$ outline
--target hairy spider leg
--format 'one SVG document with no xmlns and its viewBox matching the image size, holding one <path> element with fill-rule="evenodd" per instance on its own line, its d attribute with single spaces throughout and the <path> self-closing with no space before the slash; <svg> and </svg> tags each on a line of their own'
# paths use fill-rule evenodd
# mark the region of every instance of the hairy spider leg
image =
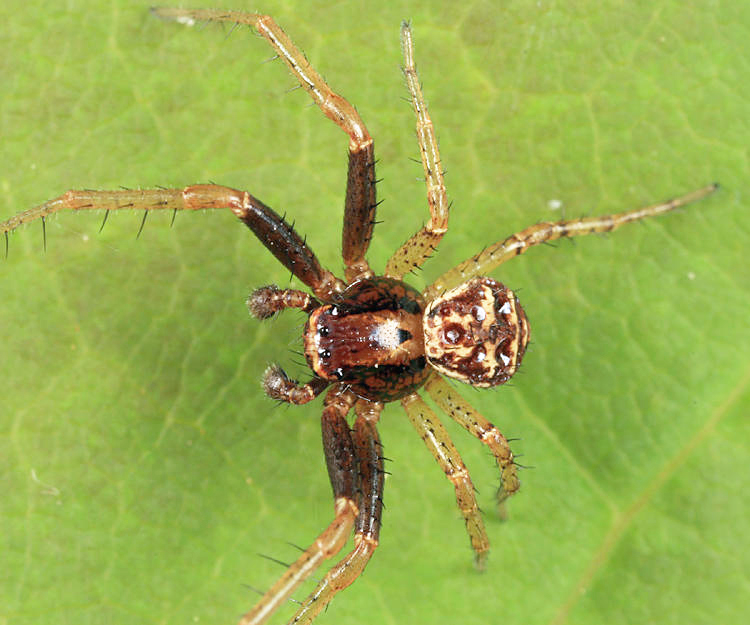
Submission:
<svg viewBox="0 0 750 625">
<path fill-rule="evenodd" d="M 414 59 L 414 48 L 411 30 L 408 23 L 404 22 L 401 28 L 401 38 L 404 61 L 403 70 L 416 118 L 416 132 L 424 171 L 430 217 L 429 222 L 408 240 L 391 256 L 386 266 L 385 275 L 400 279 L 407 273 L 419 268 L 433 253 L 447 230 L 450 206 L 448 201 L 435 131 L 424 100 Z"/>
<path fill-rule="evenodd" d="M 502 504 L 505 499 L 517 492 L 520 486 L 513 454 L 508 441 L 495 425 L 490 422 L 457 393 L 452 388 L 440 375 L 431 375 L 423 387 L 437 405 L 456 422 L 487 446 L 495 457 L 501 472 L 501 484 L 497 494 L 498 504 Z"/>
<path fill-rule="evenodd" d="M 624 212 L 602 216 L 540 223 L 529 227 L 484 249 L 481 253 L 466 260 L 442 275 L 432 284 L 426 288 L 423 294 L 427 303 L 443 292 L 476 277 L 487 275 L 501 264 L 534 246 L 561 238 L 580 236 L 596 233 L 610 232 L 625 224 L 660 215 L 704 198 L 718 189 L 718 184 L 712 184 L 687 194 L 668 201 Z"/>
<path fill-rule="evenodd" d="M 277 608 L 285 602 L 299 585 L 327 559 L 339 552 L 346 543 L 359 515 L 359 508 L 356 501 L 360 483 L 358 477 L 357 454 L 346 417 L 356 400 L 355 396 L 349 392 L 342 393 L 337 389 L 333 389 L 326 395 L 321 422 L 323 445 L 329 477 L 333 490 L 335 506 L 335 519 L 285 572 L 252 609 L 241 618 L 239 625 L 259 625 L 267 620 Z"/>
<path fill-rule="evenodd" d="M 212 184 L 200 184 L 177 189 L 129 190 L 106 191 L 70 190 L 57 198 L 21 213 L 0 224 L 0 231 L 6 235 L 19 226 L 62 210 L 141 210 L 145 211 L 162 210 L 178 211 L 228 208 L 253 231 L 261 242 L 283 265 L 312 290 L 320 300 L 330 301 L 335 293 L 343 291 L 344 284 L 329 271 L 323 269 L 315 255 L 306 243 L 285 220 L 269 207 L 247 192 Z"/>
<path fill-rule="evenodd" d="M 489 548 L 489 541 L 475 496 L 475 489 L 468 471 L 448 433 L 435 414 L 418 394 L 414 393 L 400 399 L 410 421 L 448 478 L 454 485 L 457 504 L 464 518 L 471 545 L 475 553 L 475 564 L 480 570 L 484 569 Z"/>
<path fill-rule="evenodd" d="M 376 188 L 373 140 L 356 110 L 346 99 L 335 93 L 311 65 L 302 53 L 270 16 L 244 12 L 209 9 L 192 10 L 175 8 L 155 8 L 151 10 L 157 16 L 187 24 L 197 21 L 227 22 L 250 25 L 267 40 L 323 113 L 349 136 L 349 158 L 342 241 L 342 252 L 348 282 L 374 275 L 365 259 L 374 228 L 376 207 Z"/>
<path fill-rule="evenodd" d="M 383 404 L 361 399 L 355 406 L 357 414 L 352 433 L 359 469 L 359 478 L 361 494 L 359 501 L 359 514 L 357 518 L 354 537 L 354 549 L 339 562 L 331 568 L 312 593 L 303 603 L 301 607 L 290 623 L 297 625 L 309 625 L 328 604 L 336 594 L 350 585 L 360 576 L 378 545 L 381 522 L 384 475 L 382 448 L 376 426 Z"/>
</svg>

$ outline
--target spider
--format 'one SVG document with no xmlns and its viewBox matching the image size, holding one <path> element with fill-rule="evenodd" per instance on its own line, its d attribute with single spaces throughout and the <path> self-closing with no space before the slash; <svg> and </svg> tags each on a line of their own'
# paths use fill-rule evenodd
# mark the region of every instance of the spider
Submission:
<svg viewBox="0 0 750 625">
<path fill-rule="evenodd" d="M 669 201 L 616 214 L 536 224 L 495 243 L 442 275 L 420 293 L 403 281 L 404 276 L 418 268 L 434 253 L 447 230 L 449 207 L 436 137 L 416 72 L 412 34 L 407 22 L 400 27 L 405 79 L 416 118 L 416 130 L 427 190 L 430 220 L 392 255 L 381 276 L 375 273 L 366 259 L 377 207 L 373 140 L 353 105 L 332 90 L 270 16 L 230 11 L 159 8 L 151 10 L 159 17 L 191 25 L 198 20 L 250 25 L 266 39 L 323 113 L 349 136 L 349 155 L 342 244 L 344 280 L 323 268 L 306 242 L 286 220 L 249 193 L 213 184 L 198 184 L 179 189 L 101 191 L 73 190 L 0 223 L 8 249 L 9 232 L 24 224 L 62 210 L 106 210 L 144 210 L 144 222 L 149 211 L 228 208 L 249 227 L 274 256 L 313 293 L 270 285 L 255 290 L 246 302 L 253 317 L 265 320 L 288 308 L 298 308 L 309 315 L 303 333 L 305 357 L 313 375 L 305 384 L 290 379 L 279 365 L 268 366 L 261 381 L 267 396 L 282 402 L 305 405 L 323 392 L 322 435 L 325 458 L 334 497 L 334 519 L 241 620 L 241 625 L 263 624 L 324 561 L 338 553 L 354 533 L 354 548 L 324 576 L 290 622 L 310 624 L 336 594 L 358 579 L 378 545 L 385 470 L 377 424 L 385 403 L 399 401 L 421 438 L 452 484 L 478 566 L 484 566 L 490 544 L 475 497 L 471 477 L 442 424 L 417 391 L 423 388 L 439 408 L 491 450 L 500 471 L 499 503 L 520 489 L 513 453 L 505 436 L 459 395 L 443 376 L 485 389 L 507 382 L 520 367 L 529 338 L 529 322 L 513 290 L 486 275 L 504 262 L 537 245 L 561 238 L 611 231 L 624 224 L 662 214 L 707 196 L 718 187 L 714 184 Z M 353 412 L 353 427 L 346 419 Z"/>
</svg>

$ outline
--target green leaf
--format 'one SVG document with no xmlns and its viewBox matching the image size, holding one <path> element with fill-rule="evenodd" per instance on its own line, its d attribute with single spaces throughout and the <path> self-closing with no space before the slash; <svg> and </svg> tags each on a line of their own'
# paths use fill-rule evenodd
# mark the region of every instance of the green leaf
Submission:
<svg viewBox="0 0 750 625">
<path fill-rule="evenodd" d="M 524 465 L 522 491 L 508 503 L 509 521 L 499 522 L 492 507 L 498 476 L 486 450 L 457 427 L 447 424 L 473 476 L 493 547 L 486 574 L 477 573 L 450 487 L 395 403 L 386 408 L 379 428 L 390 462 L 381 545 L 362 578 L 334 601 L 319 623 L 739 623 L 748 621 L 750 409 L 750 288 L 747 196 L 750 86 L 746 51 L 750 10 L 743 2 L 479 2 L 457 3 L 270 2 L 265 5 L 335 88 L 355 104 L 376 140 L 382 205 L 369 259 L 376 269 L 428 216 L 410 109 L 404 100 L 398 32 L 401 18 L 412 19 L 421 78 L 439 139 L 452 208 L 451 227 L 438 253 L 412 281 L 419 287 L 484 246 L 537 221 L 613 212 L 665 199 L 718 180 L 723 189 L 710 199 L 644 225 L 537 249 L 502 268 L 495 276 L 518 291 L 531 322 L 533 342 L 514 384 L 492 392 L 460 390 L 515 442 Z M 299 378 L 307 375 L 297 356 L 302 317 L 293 311 L 268 324 L 248 318 L 243 298 L 265 283 L 289 284 L 288 274 L 228 212 L 150 218 L 137 241 L 141 214 L 112 214 L 100 234 L 101 214 L 63 214 L 47 221 L 47 253 L 38 222 L 12 233 L 8 260 L 0 260 L 0 530 L 0 624 L 233 623 L 271 583 L 283 569 L 257 553 L 288 561 L 331 520 L 332 502 L 320 447 L 319 402 L 281 409 L 262 396 L 258 380 L 267 362 L 277 359 Z M 244 29 L 187 28 L 153 19 L 141 2 L 41 3 L 4 3 L 0 44 L 0 220 L 58 195 L 68 188 L 169 187 L 210 180 L 248 190 L 294 219 L 325 265 L 340 273 L 340 225 L 345 181 L 346 137 L 305 98 L 265 43 Z M 295 611 L 290 604 L 271 620 L 280 624 Z"/>
</svg>

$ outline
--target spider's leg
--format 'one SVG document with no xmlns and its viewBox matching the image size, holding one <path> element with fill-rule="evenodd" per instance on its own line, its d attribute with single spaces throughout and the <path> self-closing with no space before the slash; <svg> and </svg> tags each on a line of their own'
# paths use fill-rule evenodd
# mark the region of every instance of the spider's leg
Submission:
<svg viewBox="0 0 750 625">
<path fill-rule="evenodd" d="M 297 308 L 310 313 L 321 304 L 305 292 L 292 289 L 280 289 L 275 285 L 269 285 L 257 289 L 248 297 L 247 304 L 250 313 L 259 320 L 267 319 L 287 308 Z"/>
<path fill-rule="evenodd" d="M 209 9 L 193 10 L 174 8 L 156 8 L 152 10 L 155 15 L 188 24 L 198 21 L 214 21 L 238 23 L 250 25 L 267 40 L 323 113 L 349 136 L 349 158 L 342 249 L 348 283 L 362 277 L 371 277 L 373 273 L 364 257 L 370 242 L 375 220 L 376 200 L 373 141 L 355 108 L 343 97 L 335 93 L 311 65 L 304 55 L 270 16 L 244 12 Z"/>
<path fill-rule="evenodd" d="M 259 625 L 267 620 L 275 610 L 287 600 L 295 589 L 326 559 L 338 553 L 348 540 L 358 514 L 356 495 L 358 487 L 358 469 L 355 455 L 356 451 L 346 418 L 355 401 L 354 394 L 342 393 L 337 389 L 332 389 L 326 397 L 322 420 L 322 432 L 323 444 L 329 476 L 333 489 L 335 504 L 335 519 L 285 572 L 252 609 L 241 618 L 240 625 Z"/>
<path fill-rule="evenodd" d="M 435 414 L 417 393 L 404 397 L 401 401 L 409 419 L 448 478 L 454 485 L 457 504 L 465 520 L 467 532 L 475 553 L 477 567 L 483 569 L 489 549 L 489 541 L 474 494 L 474 487 L 467 469 L 444 427 Z"/>
<path fill-rule="evenodd" d="M 411 31 L 407 23 L 402 23 L 401 37 L 404 60 L 403 69 L 412 104 L 417 117 L 416 130 L 424 172 L 430 216 L 429 222 L 401 246 L 389 260 L 386 266 L 385 275 L 401 279 L 407 273 L 420 266 L 431 256 L 447 230 L 449 214 L 449 204 L 443 178 L 443 172 L 435 132 L 423 96 L 414 60 L 414 51 Z"/>
<path fill-rule="evenodd" d="M 513 461 L 513 454 L 506 438 L 496 427 L 470 405 L 466 400 L 453 390 L 449 384 L 439 375 L 433 374 L 426 382 L 424 388 L 436 404 L 455 421 L 488 447 L 495 457 L 501 472 L 501 485 L 498 491 L 498 503 L 502 503 L 506 498 L 518 491 L 520 485 L 517 474 L 517 468 Z"/>
<path fill-rule="evenodd" d="M 358 415 L 353 428 L 354 445 L 359 466 L 360 495 L 359 508 L 354 538 L 354 549 L 330 569 L 290 622 L 296 625 L 309 625 L 334 597 L 338 593 L 354 582 L 362 572 L 377 547 L 381 521 L 384 474 L 382 448 L 376 427 L 376 423 L 383 404 L 360 400 L 355 407 Z"/>
<path fill-rule="evenodd" d="M 342 255 L 345 266 L 346 279 L 350 283 L 358 279 L 371 277 L 374 275 L 365 257 L 371 239 L 376 218 L 376 186 L 373 142 L 370 138 L 366 145 L 353 147 L 350 141 L 344 220 L 342 236 Z"/>
<path fill-rule="evenodd" d="M 60 196 L 41 205 L 23 212 L 0 224 L 0 233 L 7 233 L 24 224 L 62 210 L 163 210 L 174 211 L 228 208 L 255 233 L 258 238 L 277 259 L 320 298 L 327 301 L 337 292 L 343 290 L 344 284 L 330 272 L 322 268 L 316 256 L 306 243 L 284 219 L 259 200 L 246 192 L 213 184 L 191 185 L 182 189 L 129 190 L 107 191 L 70 190 Z"/>
<path fill-rule="evenodd" d="M 702 199 L 716 190 L 719 185 L 713 184 L 677 198 L 661 203 L 611 215 L 539 223 L 521 231 L 484 249 L 481 253 L 466 260 L 441 276 L 431 285 L 426 288 L 423 294 L 427 303 L 441 293 L 475 277 L 486 275 L 501 264 L 534 246 L 561 238 L 580 236 L 596 233 L 609 232 L 625 224 L 651 217 L 658 216 L 682 206 Z"/>
</svg>

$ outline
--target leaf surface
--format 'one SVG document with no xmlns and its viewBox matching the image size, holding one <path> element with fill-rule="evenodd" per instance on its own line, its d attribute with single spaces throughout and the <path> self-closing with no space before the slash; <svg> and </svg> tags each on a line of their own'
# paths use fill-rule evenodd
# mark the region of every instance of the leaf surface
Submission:
<svg viewBox="0 0 750 625">
<path fill-rule="evenodd" d="M 537 221 L 611 212 L 659 201 L 717 180 L 723 187 L 714 197 L 669 216 L 613 233 L 537 249 L 503 267 L 495 276 L 519 292 L 532 325 L 532 344 L 514 384 L 492 392 L 459 389 L 511 438 L 524 466 L 522 492 L 508 504 L 509 521 L 498 521 L 491 502 L 498 479 L 487 451 L 452 424 L 447 424 L 472 473 L 493 546 L 486 574 L 477 574 L 450 487 L 395 403 L 385 409 L 380 429 L 389 463 L 381 546 L 363 576 L 320 617 L 320 623 L 701 623 L 746 623 L 750 542 L 747 473 L 750 451 L 750 359 L 747 183 L 750 103 L 746 49 L 750 12 L 742 3 L 667 2 L 475 3 L 408 2 L 374 10 L 365 3 L 271 3 L 262 8 L 272 14 L 332 85 L 355 104 L 376 140 L 382 204 L 369 260 L 380 270 L 391 252 L 428 218 L 413 126 L 400 71 L 399 20 L 412 19 L 419 71 L 438 135 L 453 206 L 450 229 L 438 253 L 412 281 L 419 287 L 484 246 Z M 296 354 L 303 318 L 294 311 L 262 325 L 248 317 L 243 301 L 252 289 L 267 283 L 290 284 L 288 274 L 230 214 L 216 213 L 150 217 L 137 240 L 141 215 L 120 213 L 98 233 L 103 215 L 67 214 L 48 220 L 46 254 L 38 222 L 11 235 L 9 259 L 0 262 L 0 405 L 0 551 L 0 623 L 232 623 L 251 605 L 282 569 L 257 553 L 288 561 L 330 521 L 333 506 L 319 443 L 320 400 L 305 407 L 276 407 L 262 396 L 258 380 L 267 362 L 277 359 L 298 378 L 307 375 Z M 73 188 L 174 187 L 207 180 L 248 190 L 294 220 L 325 265 L 340 273 L 340 226 L 345 180 L 345 136 L 307 101 L 261 39 L 244 29 L 186 28 L 152 19 L 145 3 L 91 1 L 64 9 L 33 1 L 1 7 L 0 218 L 11 215 Z M 291 617 L 292 604 L 272 621 Z"/>
</svg>

